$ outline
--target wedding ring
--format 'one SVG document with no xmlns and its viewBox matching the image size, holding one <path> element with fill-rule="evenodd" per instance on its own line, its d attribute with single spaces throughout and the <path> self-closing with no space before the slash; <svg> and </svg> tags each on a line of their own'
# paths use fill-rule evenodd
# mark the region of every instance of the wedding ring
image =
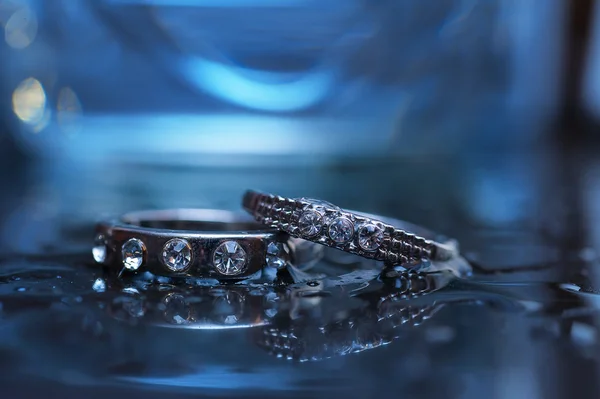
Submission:
<svg viewBox="0 0 600 399">
<path fill-rule="evenodd" d="M 383 261 L 388 265 L 400 265 L 409 264 L 416 260 L 427 259 L 435 261 L 445 261 L 451 259 L 459 254 L 457 241 L 439 236 L 423 228 L 404 221 L 346 210 L 324 201 L 306 198 L 293 199 L 249 190 L 244 195 L 242 205 L 258 221 L 270 227 L 275 228 L 290 235 L 338 249 L 367 258 Z"/>
<path fill-rule="evenodd" d="M 96 262 L 115 269 L 123 273 L 149 272 L 159 276 L 174 276 L 210 278 L 221 280 L 238 280 L 255 276 L 266 267 L 277 269 L 294 260 L 295 253 L 293 240 L 285 233 L 257 223 L 244 214 L 221 210 L 173 209 L 174 210 L 143 211 L 128 213 L 115 220 L 99 223 L 96 228 L 96 234 L 92 253 Z"/>
</svg>

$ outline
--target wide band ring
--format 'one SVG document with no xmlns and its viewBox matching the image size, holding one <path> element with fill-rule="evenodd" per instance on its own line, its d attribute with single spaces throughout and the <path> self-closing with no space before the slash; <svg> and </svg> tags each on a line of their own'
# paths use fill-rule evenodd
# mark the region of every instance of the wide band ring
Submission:
<svg viewBox="0 0 600 399">
<path fill-rule="evenodd" d="M 211 278 L 221 280 L 238 280 L 253 276 L 266 267 L 282 268 L 287 262 L 293 262 L 294 252 L 292 243 L 288 234 L 257 223 L 245 214 L 221 210 L 181 209 L 172 210 L 144 211 L 128 213 L 117 219 L 97 224 L 93 255 L 96 262 L 126 273 L 147 272 L 160 276 Z"/>
<path fill-rule="evenodd" d="M 455 240 L 447 239 L 425 229 L 407 222 L 343 209 L 324 201 L 305 198 L 294 199 L 249 190 L 244 194 L 242 206 L 260 222 L 294 236 L 308 240 L 367 258 L 382 261 L 389 265 L 408 264 L 416 260 L 427 259 L 435 261 L 445 261 L 451 259 L 459 254 L 458 245 Z"/>
</svg>

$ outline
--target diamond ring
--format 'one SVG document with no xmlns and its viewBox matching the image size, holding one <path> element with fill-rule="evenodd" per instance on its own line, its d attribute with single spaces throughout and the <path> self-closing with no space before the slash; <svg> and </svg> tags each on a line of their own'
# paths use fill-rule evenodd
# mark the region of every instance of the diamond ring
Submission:
<svg viewBox="0 0 600 399">
<path fill-rule="evenodd" d="M 293 199 L 249 190 L 245 193 L 242 205 L 257 221 L 293 236 L 338 249 L 367 258 L 382 261 L 389 265 L 403 265 L 411 263 L 415 260 L 427 259 L 437 261 L 445 261 L 451 259 L 459 254 L 457 241 L 440 237 L 425 229 L 403 221 L 346 210 L 324 201 L 306 198 Z"/>
<path fill-rule="evenodd" d="M 142 211 L 125 214 L 116 220 L 97 224 L 96 233 L 92 254 L 97 263 L 114 268 L 124 273 L 149 272 L 157 276 L 211 278 L 221 280 L 236 280 L 259 276 L 264 267 L 278 269 L 295 260 L 296 251 L 293 239 L 284 233 L 257 223 L 246 215 L 223 210 L 173 209 L 174 210 Z"/>
</svg>

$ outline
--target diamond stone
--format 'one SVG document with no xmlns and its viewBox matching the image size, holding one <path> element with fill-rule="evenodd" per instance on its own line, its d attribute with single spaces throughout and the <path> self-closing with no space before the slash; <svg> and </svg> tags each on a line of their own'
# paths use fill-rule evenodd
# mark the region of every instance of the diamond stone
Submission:
<svg viewBox="0 0 600 399">
<path fill-rule="evenodd" d="M 242 273 L 244 270 L 246 262 L 246 253 L 242 247 L 235 241 L 226 241 L 219 245 L 215 250 L 213 256 L 213 262 L 214 266 L 221 274 L 228 275 L 236 275 Z"/>
<path fill-rule="evenodd" d="M 140 268 L 143 263 L 146 250 L 144 243 L 138 239 L 132 238 L 123 244 L 122 249 L 122 260 L 123 264 L 126 269 L 134 271 Z"/>
<path fill-rule="evenodd" d="M 351 240 L 354 234 L 354 226 L 351 220 L 347 218 L 343 217 L 338 217 L 330 223 L 328 232 L 331 239 L 338 244 L 342 244 L 347 242 Z"/>
<path fill-rule="evenodd" d="M 170 240 L 164 245 L 162 253 L 162 260 L 166 267 L 172 271 L 179 272 L 186 270 L 191 265 L 192 252 L 189 243 L 183 239 L 175 238 Z"/>
<path fill-rule="evenodd" d="M 267 249 L 266 262 L 267 266 L 278 269 L 284 267 L 286 264 L 286 260 L 282 258 L 286 253 L 282 243 L 272 242 L 268 244 Z"/>
<path fill-rule="evenodd" d="M 316 236 L 322 229 L 323 225 L 322 220 L 322 216 L 317 212 L 310 210 L 308 210 L 303 212 L 299 219 L 298 224 L 299 229 L 301 234 L 307 237 Z"/>
<path fill-rule="evenodd" d="M 359 229 L 358 236 L 358 243 L 361 248 L 366 251 L 374 251 L 379 248 L 382 242 L 384 237 L 383 230 L 375 224 L 366 224 Z"/>
<path fill-rule="evenodd" d="M 103 234 L 97 234 L 94 240 L 94 245 L 92 249 L 92 253 L 94 260 L 98 263 L 103 263 L 106 259 L 107 251 L 106 240 Z"/>
</svg>

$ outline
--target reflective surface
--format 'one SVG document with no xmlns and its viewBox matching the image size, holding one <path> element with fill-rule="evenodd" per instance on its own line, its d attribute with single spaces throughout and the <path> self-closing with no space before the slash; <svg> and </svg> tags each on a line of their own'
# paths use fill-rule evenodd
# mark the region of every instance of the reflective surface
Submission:
<svg viewBox="0 0 600 399">
<path fill-rule="evenodd" d="M 113 279 L 92 268 L 86 256 L 44 258 L 3 259 L 0 296 L 2 304 L 2 377 L 5 393 L 12 395 L 39 394 L 49 385 L 66 395 L 99 389 L 121 395 L 132 389 L 151 394 L 263 397 L 326 397 L 331 394 L 392 396 L 389 391 L 402 391 L 415 397 L 480 397 L 482 391 L 492 396 L 563 397 L 561 390 L 584 393 L 592 398 L 597 392 L 598 326 L 596 320 L 600 297 L 588 288 L 538 278 L 532 283 L 503 274 L 490 278 L 478 276 L 473 280 L 458 279 L 446 271 L 432 274 L 355 272 L 339 278 L 311 279 L 287 286 L 241 285 L 214 287 L 195 284 L 175 286 L 166 283 Z M 24 380 L 45 382 L 41 385 L 23 384 Z M 552 269 L 543 267 L 538 277 Z"/>
<path fill-rule="evenodd" d="M 368 1 L 172 0 L 0 0 L 0 355 L 0 397 L 121 398 L 209 397 L 510 398 L 599 398 L 598 275 L 600 239 L 600 172 L 597 149 L 586 143 L 574 149 L 554 140 L 550 128 L 560 99 L 561 39 L 567 14 L 561 1 L 439 0 L 434 8 L 427 1 Z M 305 272 L 287 269 L 290 288 L 246 285 L 213 288 L 188 281 L 184 288 L 158 278 L 153 285 L 109 279 L 92 265 L 93 225 L 99 219 L 138 209 L 201 208 L 240 210 L 240 197 L 247 188 L 330 201 L 341 207 L 403 219 L 457 238 L 475 270 L 470 278 L 444 278 L 434 291 L 419 275 L 379 277 L 377 272 L 321 280 L 310 273 L 339 274 L 360 266 L 340 252 L 334 268 L 323 264 Z"/>
<path fill-rule="evenodd" d="M 576 157 L 549 150 L 541 155 L 474 156 L 446 163 L 439 159 L 419 160 L 417 169 L 411 161 L 398 159 L 383 182 L 356 179 L 369 171 L 371 166 L 349 161 L 341 170 L 315 168 L 329 184 L 321 186 L 301 177 L 307 170 L 268 171 L 273 182 L 244 169 L 227 172 L 241 184 L 253 178 L 299 195 L 308 191 L 348 207 L 403 218 L 456 237 L 475 268 L 472 278 L 455 281 L 430 294 L 380 301 L 395 291 L 403 291 L 403 284 L 362 283 L 347 290 L 328 287 L 297 302 L 268 289 L 250 293 L 250 286 L 215 292 L 203 286 L 184 292 L 164 286 L 164 291 L 145 293 L 144 287 L 117 287 L 92 267 L 93 217 L 102 208 L 114 210 L 160 208 L 163 203 L 185 202 L 239 209 L 239 197 L 213 181 L 223 171 L 188 168 L 172 170 L 141 165 L 124 172 L 144 178 L 146 192 L 123 192 L 125 180 L 114 189 L 83 191 L 65 176 L 52 180 L 29 180 L 14 174 L 12 189 L 4 192 L 2 279 L 2 382 L 5 392 L 35 394 L 51 388 L 65 397 L 95 394 L 157 396 L 166 394 L 236 397 L 329 397 L 335 392 L 351 397 L 390 396 L 399 391 L 410 397 L 525 397 L 529 398 L 598 397 L 598 345 L 597 220 L 596 157 L 579 150 Z M 164 175 L 181 182 L 193 177 L 208 182 L 205 187 L 190 189 L 189 197 L 172 196 L 159 188 Z M 38 184 L 54 185 L 57 197 L 47 196 Z M 377 191 L 377 196 L 360 195 L 364 184 Z M 350 268 L 358 266 L 342 256 L 338 261 Z M 395 187 L 413 187 L 409 195 L 397 191 Z M 319 270 L 332 275 L 339 273 L 339 267 Z M 107 179 L 104 175 L 87 174 L 86 179 Z M 21 173 L 35 175 L 35 163 Z M 105 194 L 121 200 L 113 202 L 101 200 Z M 424 174 L 414 179 L 415 169 Z"/>
<path fill-rule="evenodd" d="M 162 176 L 183 182 L 191 177 L 208 182 L 222 171 L 190 168 L 172 170 L 140 165 L 124 173 L 143 175 L 147 194 L 123 192 L 125 182 L 115 191 L 82 191 L 63 174 L 56 180 L 31 180 L 13 174 L 12 190 L 4 191 L 2 279 L 2 384 L 8 395 L 45 392 L 50 387 L 65 397 L 95 394 L 158 396 L 166 393 L 182 395 L 329 397 L 335 391 L 351 397 L 376 395 L 387 398 L 400 391 L 411 397 L 526 397 L 530 398 L 597 397 L 598 310 L 596 219 L 596 157 L 579 150 L 576 157 L 549 149 L 535 156 L 512 155 L 463 158 L 460 163 L 433 159 L 418 161 L 396 160 L 384 182 L 364 182 L 381 195 L 361 196 L 357 179 L 371 168 L 357 160 L 340 170 L 319 169 L 330 185 L 317 185 L 300 178 L 307 170 L 268 171 L 273 181 L 256 176 L 253 170 L 235 169 L 236 179 L 254 178 L 295 195 L 308 191 L 351 208 L 404 218 L 456 237 L 475 268 L 472 278 L 454 281 L 427 295 L 380 300 L 404 289 L 403 283 L 382 284 L 370 278 L 345 290 L 330 286 L 293 302 L 288 293 L 247 286 L 215 292 L 205 286 L 181 291 L 166 286 L 154 291 L 135 286 L 117 286 L 92 265 L 93 217 L 101 209 L 144 209 L 180 201 L 239 209 L 239 197 L 219 185 L 194 189 L 189 197 L 174 197 L 160 190 Z M 323 267 L 319 270 L 335 276 L 341 267 L 354 268 L 355 262 L 342 256 L 333 271 Z M 38 184 L 54 185 L 56 197 L 45 195 Z M 425 185 L 415 184 L 414 170 L 421 171 Z M 37 172 L 34 163 L 21 171 L 33 177 Z M 101 201 L 102 195 L 118 196 L 119 202 Z M 401 195 L 394 187 L 410 187 L 410 195 Z M 107 176 L 88 174 L 85 179 L 103 179 Z M 585 176 L 584 184 L 572 176 Z"/>
</svg>

